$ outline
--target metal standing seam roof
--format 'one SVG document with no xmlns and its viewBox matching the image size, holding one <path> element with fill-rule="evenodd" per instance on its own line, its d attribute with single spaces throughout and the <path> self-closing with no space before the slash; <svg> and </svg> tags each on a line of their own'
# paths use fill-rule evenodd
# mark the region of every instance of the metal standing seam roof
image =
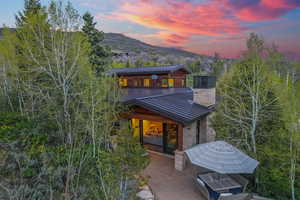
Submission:
<svg viewBox="0 0 300 200">
<path fill-rule="evenodd" d="M 182 93 L 164 94 L 145 97 L 136 98 L 126 102 L 132 105 L 137 105 L 157 113 L 168 118 L 186 125 L 194 121 L 211 112 L 212 109 L 195 103 L 193 101 L 193 94 L 191 90 L 190 91 Z"/>
<path fill-rule="evenodd" d="M 189 88 L 123 88 L 122 90 L 123 96 L 122 101 L 124 102 L 135 99 L 140 98 L 150 97 L 155 96 L 171 94 L 180 93 L 188 93 L 193 91 Z"/>
<path fill-rule="evenodd" d="M 170 66 L 164 66 L 146 67 L 128 68 L 116 68 L 108 70 L 107 73 L 111 75 L 115 74 L 118 75 L 131 75 L 150 74 L 158 74 L 171 73 L 181 69 L 183 69 L 189 73 L 190 73 L 190 71 L 181 65 L 174 65 Z"/>
<path fill-rule="evenodd" d="M 258 166 L 259 162 L 245 154 L 235 147 L 228 143 L 224 141 L 217 141 L 213 142 L 207 143 L 197 145 L 189 149 L 185 150 L 185 152 L 191 162 L 195 165 L 223 174 L 249 174 L 253 173 L 256 167 Z"/>
</svg>

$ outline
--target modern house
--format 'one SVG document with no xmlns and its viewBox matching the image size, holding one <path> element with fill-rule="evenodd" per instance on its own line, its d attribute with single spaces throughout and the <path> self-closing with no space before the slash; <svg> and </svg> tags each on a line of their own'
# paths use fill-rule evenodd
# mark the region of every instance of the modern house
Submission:
<svg viewBox="0 0 300 200">
<path fill-rule="evenodd" d="M 130 105 L 132 112 L 123 114 L 123 120 L 130 120 L 135 137 L 139 137 L 140 143 L 150 150 L 175 155 L 175 168 L 179 170 L 183 169 L 185 164 L 184 151 L 185 150 L 197 144 L 213 141 L 215 136 L 213 129 L 209 125 L 209 118 L 214 109 L 215 101 L 215 88 L 216 82 L 215 77 L 203 76 L 198 76 L 194 77 L 194 88 L 192 89 L 187 87 L 186 83 L 187 75 L 191 72 L 182 66 L 177 65 L 175 66 L 141 67 L 142 68 L 118 68 L 109 70 L 108 73 L 118 77 L 119 85 L 123 88 L 124 96 L 122 100 L 125 104 Z"/>
</svg>

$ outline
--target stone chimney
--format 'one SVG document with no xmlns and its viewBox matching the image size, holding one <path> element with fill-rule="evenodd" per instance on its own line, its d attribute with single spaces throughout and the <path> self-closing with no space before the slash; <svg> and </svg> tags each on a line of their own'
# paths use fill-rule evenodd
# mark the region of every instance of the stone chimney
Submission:
<svg viewBox="0 0 300 200">
<path fill-rule="evenodd" d="M 215 104 L 216 102 L 216 77 L 212 76 L 194 76 L 193 79 L 193 99 L 194 103 L 195 103 L 206 106 L 211 106 Z"/>
</svg>

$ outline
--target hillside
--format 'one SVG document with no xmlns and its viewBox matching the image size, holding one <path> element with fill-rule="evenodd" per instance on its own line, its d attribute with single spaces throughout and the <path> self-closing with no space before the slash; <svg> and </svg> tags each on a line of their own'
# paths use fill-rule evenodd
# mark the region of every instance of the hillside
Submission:
<svg viewBox="0 0 300 200">
<path fill-rule="evenodd" d="M 122 34 L 114 33 L 105 33 L 105 38 L 103 42 L 104 44 L 108 46 L 114 51 L 116 51 L 124 53 L 134 53 L 138 54 L 143 52 L 149 54 L 157 54 L 162 56 L 173 55 L 171 56 L 190 57 L 199 57 L 199 55 L 194 53 L 174 48 L 170 48 L 155 46 L 148 44 L 132 38 L 126 36 Z"/>
<path fill-rule="evenodd" d="M 174 48 L 170 48 L 155 46 L 145 43 L 133 38 L 128 37 L 122 34 L 116 33 L 105 33 L 105 38 L 103 42 L 103 44 L 110 47 L 113 51 L 121 53 L 138 54 L 142 53 L 152 54 L 156 54 L 162 56 L 167 56 L 184 57 L 188 57 L 192 58 L 199 57 L 199 55 L 194 53 Z M 0 39 L 2 36 L 2 28 L 0 28 Z M 16 30 L 12 28 L 11 30 Z"/>
</svg>

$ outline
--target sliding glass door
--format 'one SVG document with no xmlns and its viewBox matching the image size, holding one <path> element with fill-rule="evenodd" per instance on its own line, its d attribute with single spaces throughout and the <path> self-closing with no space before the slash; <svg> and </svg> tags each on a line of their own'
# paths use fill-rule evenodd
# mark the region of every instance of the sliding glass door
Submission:
<svg viewBox="0 0 300 200">
<path fill-rule="evenodd" d="M 139 137 L 140 140 L 143 145 L 150 150 L 164 153 L 173 154 L 175 153 L 173 152 L 177 149 L 178 143 L 178 125 L 174 124 L 166 123 L 155 121 L 144 120 L 138 119 L 132 119 L 132 123 L 133 133 L 135 137 Z"/>
<path fill-rule="evenodd" d="M 164 123 L 164 152 L 170 154 L 174 154 L 174 151 L 177 149 L 178 145 L 178 125 L 174 124 Z"/>
</svg>

